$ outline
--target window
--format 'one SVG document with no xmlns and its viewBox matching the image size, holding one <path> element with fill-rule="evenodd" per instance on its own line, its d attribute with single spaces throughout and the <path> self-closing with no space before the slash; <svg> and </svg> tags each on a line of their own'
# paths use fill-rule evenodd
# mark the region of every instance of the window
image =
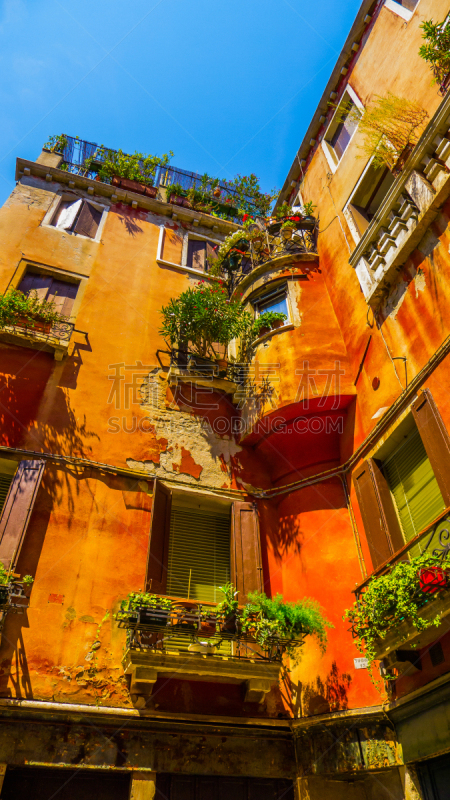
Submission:
<svg viewBox="0 0 450 800">
<path fill-rule="evenodd" d="M 363 107 L 355 92 L 348 85 L 341 99 L 338 107 L 330 123 L 322 141 L 322 146 L 326 157 L 333 172 L 335 171 L 347 148 L 353 135 L 358 127 L 358 122 L 356 118 L 355 112 L 362 111 Z"/>
<path fill-rule="evenodd" d="M 174 498 L 171 510 L 168 556 L 167 595 L 202 601 L 218 602 L 223 598 L 219 587 L 230 581 L 230 507 L 212 506 L 201 509 L 188 507 Z"/>
<path fill-rule="evenodd" d="M 71 200 L 63 200 L 59 205 L 56 212 L 50 224 L 58 229 L 95 239 L 102 216 L 103 207 L 80 198 L 75 201 Z"/>
<path fill-rule="evenodd" d="M 289 320 L 289 314 L 287 298 L 287 286 L 285 285 L 274 288 L 271 292 L 265 294 L 254 301 L 254 305 L 257 317 L 266 312 L 280 312 L 286 314 Z"/>
<path fill-rule="evenodd" d="M 212 261 L 216 258 L 216 253 L 217 243 L 206 240 L 194 239 L 189 236 L 187 246 L 187 257 L 186 266 L 203 271 L 207 271 L 211 266 Z"/>
<path fill-rule="evenodd" d="M 450 438 L 430 391 L 426 389 L 420 393 L 411 406 L 411 414 L 406 417 L 380 449 L 375 457 L 367 459 L 354 473 L 353 479 L 374 569 L 384 563 L 418 533 L 428 528 L 444 509 L 450 507 Z M 434 544 L 429 542 L 428 547 L 432 551 Z M 415 554 L 416 544 L 411 552 Z"/>
<path fill-rule="evenodd" d="M 420 0 L 385 0 L 385 7 L 397 14 L 407 21 L 411 18 L 419 1 Z"/>
<path fill-rule="evenodd" d="M 44 300 L 53 301 L 58 312 L 66 317 L 70 317 L 75 299 L 77 294 L 79 284 L 60 279 L 53 275 L 49 274 L 42 274 L 28 269 L 17 288 L 28 296 L 32 292 L 36 292 L 40 300 Z"/>
<path fill-rule="evenodd" d="M 388 168 L 383 168 L 375 169 L 370 163 L 343 211 L 351 225 L 352 230 L 356 230 L 357 240 L 362 236 L 380 207 L 394 182 L 395 178 Z"/>
<path fill-rule="evenodd" d="M 172 488 L 156 480 L 153 496 L 152 515 L 148 556 L 146 585 L 148 590 L 154 593 L 214 602 L 220 599 L 219 587 L 230 579 L 240 593 L 239 598 L 243 604 L 248 591 L 263 590 L 262 568 L 258 516 L 251 502 L 232 502 L 228 499 Z"/>
<path fill-rule="evenodd" d="M 382 468 L 395 503 L 406 543 L 437 517 L 445 508 L 445 504 L 418 429 L 415 427 L 406 437 L 404 441 L 383 463 Z"/>
</svg>

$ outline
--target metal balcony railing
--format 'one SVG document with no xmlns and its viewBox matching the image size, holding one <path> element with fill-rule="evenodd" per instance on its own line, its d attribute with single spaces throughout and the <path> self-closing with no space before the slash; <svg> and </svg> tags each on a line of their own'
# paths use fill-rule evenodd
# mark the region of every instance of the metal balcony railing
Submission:
<svg viewBox="0 0 450 800">
<path fill-rule="evenodd" d="M 287 645 L 293 641 L 275 637 L 268 639 L 263 648 L 249 632 L 243 633 L 239 612 L 231 617 L 226 618 L 207 603 L 174 599 L 170 609 L 141 606 L 129 611 L 120 611 L 116 616 L 120 628 L 127 628 L 127 645 L 128 649 L 164 653 L 183 651 L 194 654 L 201 653 L 214 657 L 261 662 L 281 662 Z M 300 646 L 303 642 L 303 638 L 295 641 Z"/>
<path fill-rule="evenodd" d="M 107 156 L 118 152 L 110 148 L 103 148 L 103 146 L 74 137 L 65 136 L 67 143 L 63 152 L 63 162 L 67 170 L 72 173 L 95 180 L 102 162 Z M 200 187 L 203 175 L 171 166 L 157 167 L 153 186 L 169 188 L 174 183 L 180 184 L 185 191 L 195 187 Z M 220 181 L 221 196 L 218 200 L 221 204 L 228 202 L 235 207 L 239 205 L 237 192 L 225 181 Z M 86 163 L 93 156 L 95 160 L 91 170 L 87 168 Z M 251 199 L 247 197 L 247 203 L 251 206 Z"/>
<path fill-rule="evenodd" d="M 52 324 L 51 327 L 38 323 L 33 325 L 32 323 L 24 321 L 23 323 L 17 324 L 11 324 L 5 327 L 5 330 L 34 338 L 40 341 L 51 343 L 62 342 L 69 342 L 71 338 L 75 323 L 59 321 Z"/>
</svg>

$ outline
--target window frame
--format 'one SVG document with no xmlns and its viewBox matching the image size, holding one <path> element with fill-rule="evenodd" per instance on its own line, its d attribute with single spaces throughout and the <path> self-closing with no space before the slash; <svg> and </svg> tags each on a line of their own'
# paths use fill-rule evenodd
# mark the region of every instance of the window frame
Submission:
<svg viewBox="0 0 450 800">
<path fill-rule="evenodd" d="M 417 0 L 416 7 L 412 10 L 408 9 L 395 0 L 385 0 L 385 7 L 408 22 L 412 17 L 416 11 L 419 4 L 421 0 Z"/>
<path fill-rule="evenodd" d="M 283 323 L 283 327 L 293 324 L 293 318 L 290 300 L 289 285 L 287 281 L 285 281 L 277 285 L 273 286 L 272 290 L 268 291 L 266 287 L 254 297 L 250 301 L 254 311 L 255 319 L 259 318 L 262 313 L 259 307 L 264 301 L 264 300 L 272 295 L 276 296 L 280 294 L 284 291 L 286 300 L 287 318 Z"/>
<path fill-rule="evenodd" d="M 343 208 L 343 213 L 352 234 L 356 246 L 366 233 L 373 220 L 368 220 L 368 225 L 362 233 L 360 232 L 351 210 L 351 206 L 356 206 L 353 200 L 361 188 L 370 170 L 373 170 L 373 156 L 368 162 L 365 167 L 346 202 Z M 378 208 L 380 208 L 385 198 L 388 194 L 392 185 L 391 186 L 382 200 Z M 395 183 L 395 176 L 393 181 Z M 377 212 L 373 215 L 375 216 Z"/>
<path fill-rule="evenodd" d="M 100 243 L 108 212 L 110 211 L 110 206 L 100 202 L 89 195 L 87 196 L 68 191 L 64 191 L 56 194 L 41 224 L 41 227 L 54 230 L 60 234 L 66 234 L 92 242 Z M 95 237 L 91 237 L 72 231 L 58 228 L 53 224 L 53 220 L 60 206 L 64 202 L 76 201 L 79 200 L 90 203 L 93 207 L 102 212 Z"/>
<path fill-rule="evenodd" d="M 339 101 L 337 109 L 333 115 L 322 139 L 321 145 L 329 166 L 333 174 L 338 169 L 339 165 L 345 156 L 352 141 L 359 127 L 356 126 L 344 151 L 341 157 L 339 158 L 333 146 L 330 142 L 339 124 L 338 114 L 341 106 L 347 94 L 349 98 L 362 113 L 364 111 L 364 107 L 358 96 L 351 86 L 347 84 L 342 96 Z"/>
<path fill-rule="evenodd" d="M 18 289 L 30 266 L 30 272 L 34 272 L 38 274 L 48 275 L 56 280 L 66 281 L 77 285 L 77 293 L 74 301 L 69 319 L 71 323 L 75 322 L 82 300 L 83 295 L 87 285 L 88 276 L 55 267 L 28 259 L 21 259 L 14 275 L 8 287 Z"/>
<path fill-rule="evenodd" d="M 168 260 L 164 259 L 164 243 L 166 227 L 163 223 L 160 228 L 156 260 L 159 265 L 173 267 L 181 271 L 201 276 L 204 278 L 212 279 L 209 272 L 188 266 L 187 262 L 188 254 L 188 246 L 189 240 L 209 241 L 219 246 L 223 244 L 223 240 L 213 238 L 213 237 L 199 233 L 186 230 L 183 234 L 183 239 L 181 260 L 181 264 L 177 264 Z"/>
</svg>

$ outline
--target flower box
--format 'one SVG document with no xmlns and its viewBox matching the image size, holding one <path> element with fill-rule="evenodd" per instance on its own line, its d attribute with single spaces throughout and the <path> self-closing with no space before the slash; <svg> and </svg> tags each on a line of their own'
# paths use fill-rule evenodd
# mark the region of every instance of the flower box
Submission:
<svg viewBox="0 0 450 800">
<path fill-rule="evenodd" d="M 187 208 L 192 208 L 192 204 L 190 202 L 187 198 L 184 198 L 174 194 L 171 194 L 169 198 L 169 203 L 177 205 L 186 207 Z"/>
<path fill-rule="evenodd" d="M 20 317 L 13 325 L 17 327 L 22 327 L 33 331 L 37 333 L 41 333 L 48 334 L 51 330 L 53 322 L 48 322 L 41 319 L 35 319 L 24 317 Z"/>
<path fill-rule="evenodd" d="M 144 184 L 128 179 L 117 176 L 113 176 L 111 180 L 111 184 L 125 190 L 155 198 L 158 190 L 157 187 Z"/>
</svg>

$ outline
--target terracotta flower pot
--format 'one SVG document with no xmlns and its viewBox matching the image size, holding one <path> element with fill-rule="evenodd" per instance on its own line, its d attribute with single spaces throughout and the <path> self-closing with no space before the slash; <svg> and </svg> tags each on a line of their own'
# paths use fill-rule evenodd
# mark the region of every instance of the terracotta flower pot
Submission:
<svg viewBox="0 0 450 800">
<path fill-rule="evenodd" d="M 43 333 L 48 334 L 51 330 L 53 322 L 48 322 L 38 319 L 32 319 L 25 317 L 20 317 L 15 324 L 15 326 L 22 327 L 27 329 L 32 330 L 37 333 Z"/>
<path fill-rule="evenodd" d="M 128 179 L 117 176 L 113 176 L 111 182 L 112 185 L 117 186 L 125 190 L 131 191 L 135 193 L 146 195 L 150 197 L 156 197 L 157 191 L 157 187 L 152 186 Z"/>
<path fill-rule="evenodd" d="M 221 632 L 236 634 L 237 630 L 237 624 L 236 615 L 232 614 L 225 619 L 221 622 L 220 627 Z"/>
<path fill-rule="evenodd" d="M 284 326 L 285 322 L 284 320 L 275 320 L 277 321 L 273 321 L 271 324 L 272 329 L 277 329 L 283 326 Z"/>
<path fill-rule="evenodd" d="M 260 329 L 258 333 L 258 338 L 259 338 L 265 335 L 271 331 L 271 329 L 269 326 L 265 326 L 261 328 Z"/>
<path fill-rule="evenodd" d="M 215 614 L 210 616 L 207 616 L 202 619 L 200 624 L 200 628 L 201 634 L 206 636 L 210 635 L 211 636 L 216 633 L 216 618 Z"/>
<path fill-rule="evenodd" d="M 217 358 L 216 363 L 220 372 L 226 371 L 228 366 L 228 360 L 226 359 L 218 359 Z"/>
<path fill-rule="evenodd" d="M 284 240 L 289 241 L 292 237 L 293 231 L 292 227 L 281 228 L 281 234 Z"/>
<path fill-rule="evenodd" d="M 189 208 L 193 208 L 190 202 L 187 198 L 183 198 L 178 196 L 174 194 L 171 194 L 169 198 L 169 203 Z"/>
<path fill-rule="evenodd" d="M 213 193 L 214 197 L 219 198 L 221 197 L 221 189 L 218 187 L 216 187 Z"/>
</svg>

